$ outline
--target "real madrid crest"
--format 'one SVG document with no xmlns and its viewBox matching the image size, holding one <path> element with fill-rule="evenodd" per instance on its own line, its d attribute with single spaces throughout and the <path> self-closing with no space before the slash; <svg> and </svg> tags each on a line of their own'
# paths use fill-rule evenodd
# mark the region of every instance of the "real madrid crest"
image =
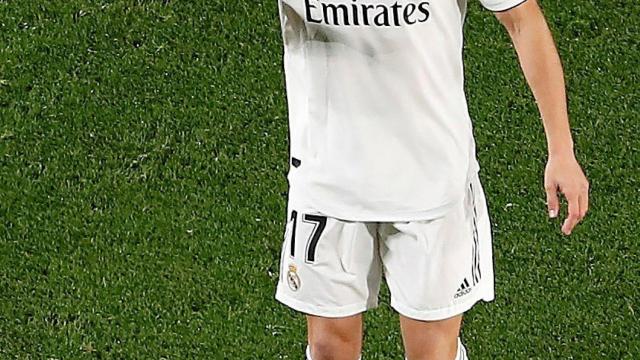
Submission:
<svg viewBox="0 0 640 360">
<path fill-rule="evenodd" d="M 287 281 L 288 285 L 292 291 L 296 291 L 300 288 L 301 284 L 301 282 L 299 277 L 297 273 L 297 268 L 294 264 L 290 264 L 289 269 L 287 273 Z"/>
</svg>

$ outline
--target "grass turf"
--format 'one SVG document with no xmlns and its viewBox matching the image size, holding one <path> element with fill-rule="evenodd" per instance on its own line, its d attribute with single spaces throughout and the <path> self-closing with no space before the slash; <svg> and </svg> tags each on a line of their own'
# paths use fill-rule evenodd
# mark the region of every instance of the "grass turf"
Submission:
<svg viewBox="0 0 640 360">
<path fill-rule="evenodd" d="M 202 0 L 186 1 L 26 1 L 0 0 L 0 359 L 299 359 L 306 344 L 304 318 L 273 300 L 285 213 L 287 157 L 287 116 L 276 2 Z M 497 300 L 474 308 L 465 319 L 464 338 L 474 359 L 633 359 L 640 356 L 638 309 L 639 255 L 638 235 L 640 146 L 638 35 L 640 4 L 632 0 L 546 0 L 542 1 L 565 63 L 576 148 L 592 184 L 592 211 L 570 239 L 560 235 L 559 222 L 546 219 L 541 182 L 546 150 L 538 115 L 504 31 L 491 14 L 472 1 L 466 29 L 467 90 L 494 230 Z M 364 359 L 401 359 L 402 350 L 396 314 L 390 309 L 388 293 L 384 287 L 379 308 L 367 314 Z"/>
</svg>

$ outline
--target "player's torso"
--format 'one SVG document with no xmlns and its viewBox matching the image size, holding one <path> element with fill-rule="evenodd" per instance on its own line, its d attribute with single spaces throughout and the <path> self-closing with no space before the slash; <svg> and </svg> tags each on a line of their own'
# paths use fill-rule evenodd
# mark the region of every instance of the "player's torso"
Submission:
<svg viewBox="0 0 640 360">
<path fill-rule="evenodd" d="M 289 175 L 292 186 L 305 191 L 326 209 L 332 204 L 350 203 L 373 212 L 391 210 L 406 212 L 442 205 L 458 195 L 460 186 L 450 186 L 452 177 L 461 182 L 466 176 L 469 161 L 471 132 L 463 88 L 462 45 L 462 25 L 466 3 L 462 0 L 280 0 L 280 12 L 285 50 L 284 60 L 289 111 L 291 155 L 301 161 L 300 165 L 292 168 Z"/>
</svg>

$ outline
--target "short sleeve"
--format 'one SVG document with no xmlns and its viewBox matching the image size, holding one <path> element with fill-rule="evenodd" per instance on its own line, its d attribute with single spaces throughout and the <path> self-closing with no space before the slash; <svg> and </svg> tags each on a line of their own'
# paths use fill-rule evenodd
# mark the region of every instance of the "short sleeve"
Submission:
<svg viewBox="0 0 640 360">
<path fill-rule="evenodd" d="M 491 11 L 497 12 L 504 11 L 508 10 L 517 6 L 527 1 L 528 0 L 479 0 L 485 8 Z"/>
</svg>

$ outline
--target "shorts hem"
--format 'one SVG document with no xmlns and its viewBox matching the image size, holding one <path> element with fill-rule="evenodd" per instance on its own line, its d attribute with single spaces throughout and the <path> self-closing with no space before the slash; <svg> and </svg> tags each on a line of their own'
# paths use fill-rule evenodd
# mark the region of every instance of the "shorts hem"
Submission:
<svg viewBox="0 0 640 360">
<path fill-rule="evenodd" d="M 481 300 L 488 302 L 493 301 L 495 297 L 493 293 L 487 293 L 474 298 L 470 298 L 467 301 L 443 308 L 430 310 L 418 310 L 397 302 L 392 297 L 390 306 L 402 315 L 416 320 L 427 321 L 433 321 L 442 320 L 462 314 L 470 309 Z"/>
<path fill-rule="evenodd" d="M 378 304 L 377 300 L 374 300 L 342 306 L 330 307 L 309 304 L 289 296 L 280 291 L 276 290 L 275 299 L 287 306 L 297 311 L 311 315 L 332 318 L 352 316 L 370 309 L 376 308 Z"/>
</svg>

